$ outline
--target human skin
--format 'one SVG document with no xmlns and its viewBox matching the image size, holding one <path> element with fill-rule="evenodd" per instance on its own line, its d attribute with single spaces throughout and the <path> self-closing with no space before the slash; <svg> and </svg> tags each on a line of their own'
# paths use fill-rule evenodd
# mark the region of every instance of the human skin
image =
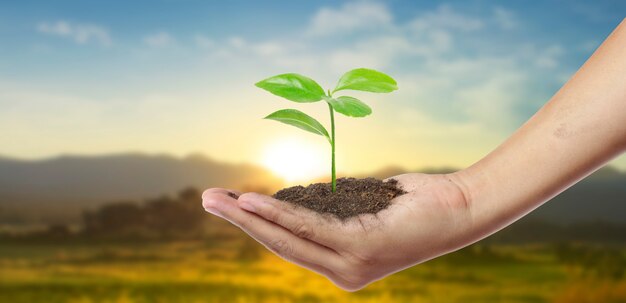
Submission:
<svg viewBox="0 0 626 303">
<path fill-rule="evenodd" d="M 343 221 L 291 205 L 257 193 L 240 193 L 231 190 L 216 188 L 206 190 L 203 195 L 203 205 L 206 210 L 233 223 L 279 256 L 325 276 L 338 286 L 349 291 L 361 289 L 370 283 L 393 273 L 474 243 L 512 223 L 599 168 L 608 161 L 626 151 L 626 20 L 624 20 L 579 70 L 543 107 L 500 146 L 469 168 L 450 174 L 431 175 L 412 173 L 393 177 L 407 193 L 393 200 L 391 206 L 375 215 L 362 215 Z M 229 191 L 240 195 L 237 200 L 229 196 Z"/>
</svg>

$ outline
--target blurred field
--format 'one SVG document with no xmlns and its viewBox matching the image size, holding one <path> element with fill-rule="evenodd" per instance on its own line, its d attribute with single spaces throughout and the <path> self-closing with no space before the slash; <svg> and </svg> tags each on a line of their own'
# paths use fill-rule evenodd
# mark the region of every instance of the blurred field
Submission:
<svg viewBox="0 0 626 303">
<path fill-rule="evenodd" d="M 356 293 L 346 293 L 319 276 L 290 264 L 266 252 L 264 248 L 226 221 L 206 214 L 200 206 L 201 192 L 188 187 L 173 196 L 159 196 L 141 201 L 126 200 L 106 203 L 97 208 L 84 211 L 79 224 L 61 223 L 28 230 L 0 230 L 0 302 L 14 303 L 175 302 L 553 302 L 626 302 L 626 225 L 599 221 L 583 221 L 564 225 L 534 218 L 525 218 L 475 245 L 388 277 Z"/>
<path fill-rule="evenodd" d="M 297 302 L 626 302 L 626 281 L 623 277 L 623 265 L 624 249 L 544 245 L 506 246 L 502 245 L 474 246 L 444 257 L 404 271 L 380 281 L 357 293 L 346 293 L 336 288 L 324 279 L 268 254 L 256 243 L 238 238 L 218 242 L 202 240 L 149 243 L 122 243 L 97 244 L 75 240 L 44 244 L 25 241 L 11 241 L 0 244 L 0 302 Z"/>
</svg>

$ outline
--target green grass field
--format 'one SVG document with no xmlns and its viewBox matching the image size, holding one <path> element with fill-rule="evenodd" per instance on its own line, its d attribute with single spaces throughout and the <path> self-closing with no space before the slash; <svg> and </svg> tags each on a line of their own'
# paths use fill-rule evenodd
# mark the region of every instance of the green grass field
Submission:
<svg viewBox="0 0 626 303">
<path fill-rule="evenodd" d="M 626 282 L 623 277 L 609 279 L 599 274 L 583 274 L 584 270 L 579 265 L 560 262 L 551 246 L 476 246 L 412 268 L 382 280 L 357 293 L 343 292 L 321 277 L 290 264 L 261 250 L 254 244 L 237 240 L 221 241 L 218 247 L 209 242 L 197 241 L 153 244 L 102 244 L 68 243 L 41 244 L 25 243 L 0 243 L 0 302 L 20 303 L 47 302 L 310 302 L 626 302 Z"/>
</svg>

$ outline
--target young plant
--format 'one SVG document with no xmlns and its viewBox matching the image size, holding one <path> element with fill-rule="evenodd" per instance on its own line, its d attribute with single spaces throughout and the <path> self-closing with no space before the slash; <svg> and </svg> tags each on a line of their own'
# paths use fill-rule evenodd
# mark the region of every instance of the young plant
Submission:
<svg viewBox="0 0 626 303">
<path fill-rule="evenodd" d="M 332 164 L 331 163 L 332 192 L 336 192 L 335 145 L 335 124 L 334 115 L 335 111 L 350 117 L 365 117 L 373 112 L 370 107 L 356 98 L 348 96 L 333 97 L 336 92 L 344 90 L 354 90 L 378 93 L 388 93 L 398 89 L 396 80 L 385 74 L 371 69 L 359 68 L 345 73 L 339 80 L 335 88 L 326 92 L 318 83 L 307 77 L 293 73 L 282 74 L 265 79 L 255 84 L 258 87 L 268 91 L 273 94 L 298 103 L 310 103 L 324 100 L 329 107 L 331 133 L 329 134 L 322 124 L 310 116 L 296 109 L 284 109 L 276 111 L 264 118 L 285 123 L 327 138 L 331 146 Z"/>
</svg>

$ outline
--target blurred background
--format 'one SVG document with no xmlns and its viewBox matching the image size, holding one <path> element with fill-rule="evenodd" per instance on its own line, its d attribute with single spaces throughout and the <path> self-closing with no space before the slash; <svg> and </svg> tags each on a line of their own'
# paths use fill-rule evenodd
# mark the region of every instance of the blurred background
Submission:
<svg viewBox="0 0 626 303">
<path fill-rule="evenodd" d="M 449 172 L 469 166 L 497 146 L 546 102 L 561 87 L 626 15 L 626 1 L 597 1 L 383 1 L 60 1 L 5 1 L 0 4 L 0 302 L 626 302 L 626 157 L 622 156 L 513 225 L 480 243 L 389 277 L 353 295 L 342 292 L 321 277 L 278 259 L 228 224 L 205 213 L 200 204 L 202 189 L 216 186 L 270 194 L 285 186 L 327 179 L 330 165 L 329 148 L 322 138 L 260 118 L 280 108 L 298 108 L 328 124 L 326 109 L 322 104 L 294 104 L 255 88 L 254 83 L 273 74 L 292 72 L 308 75 L 329 89 L 345 71 L 358 67 L 375 68 L 391 75 L 399 82 L 399 92 L 362 97 L 373 109 L 373 115 L 362 119 L 337 117 L 337 161 L 339 176 L 374 176 L 382 178 L 405 172 Z"/>
</svg>

